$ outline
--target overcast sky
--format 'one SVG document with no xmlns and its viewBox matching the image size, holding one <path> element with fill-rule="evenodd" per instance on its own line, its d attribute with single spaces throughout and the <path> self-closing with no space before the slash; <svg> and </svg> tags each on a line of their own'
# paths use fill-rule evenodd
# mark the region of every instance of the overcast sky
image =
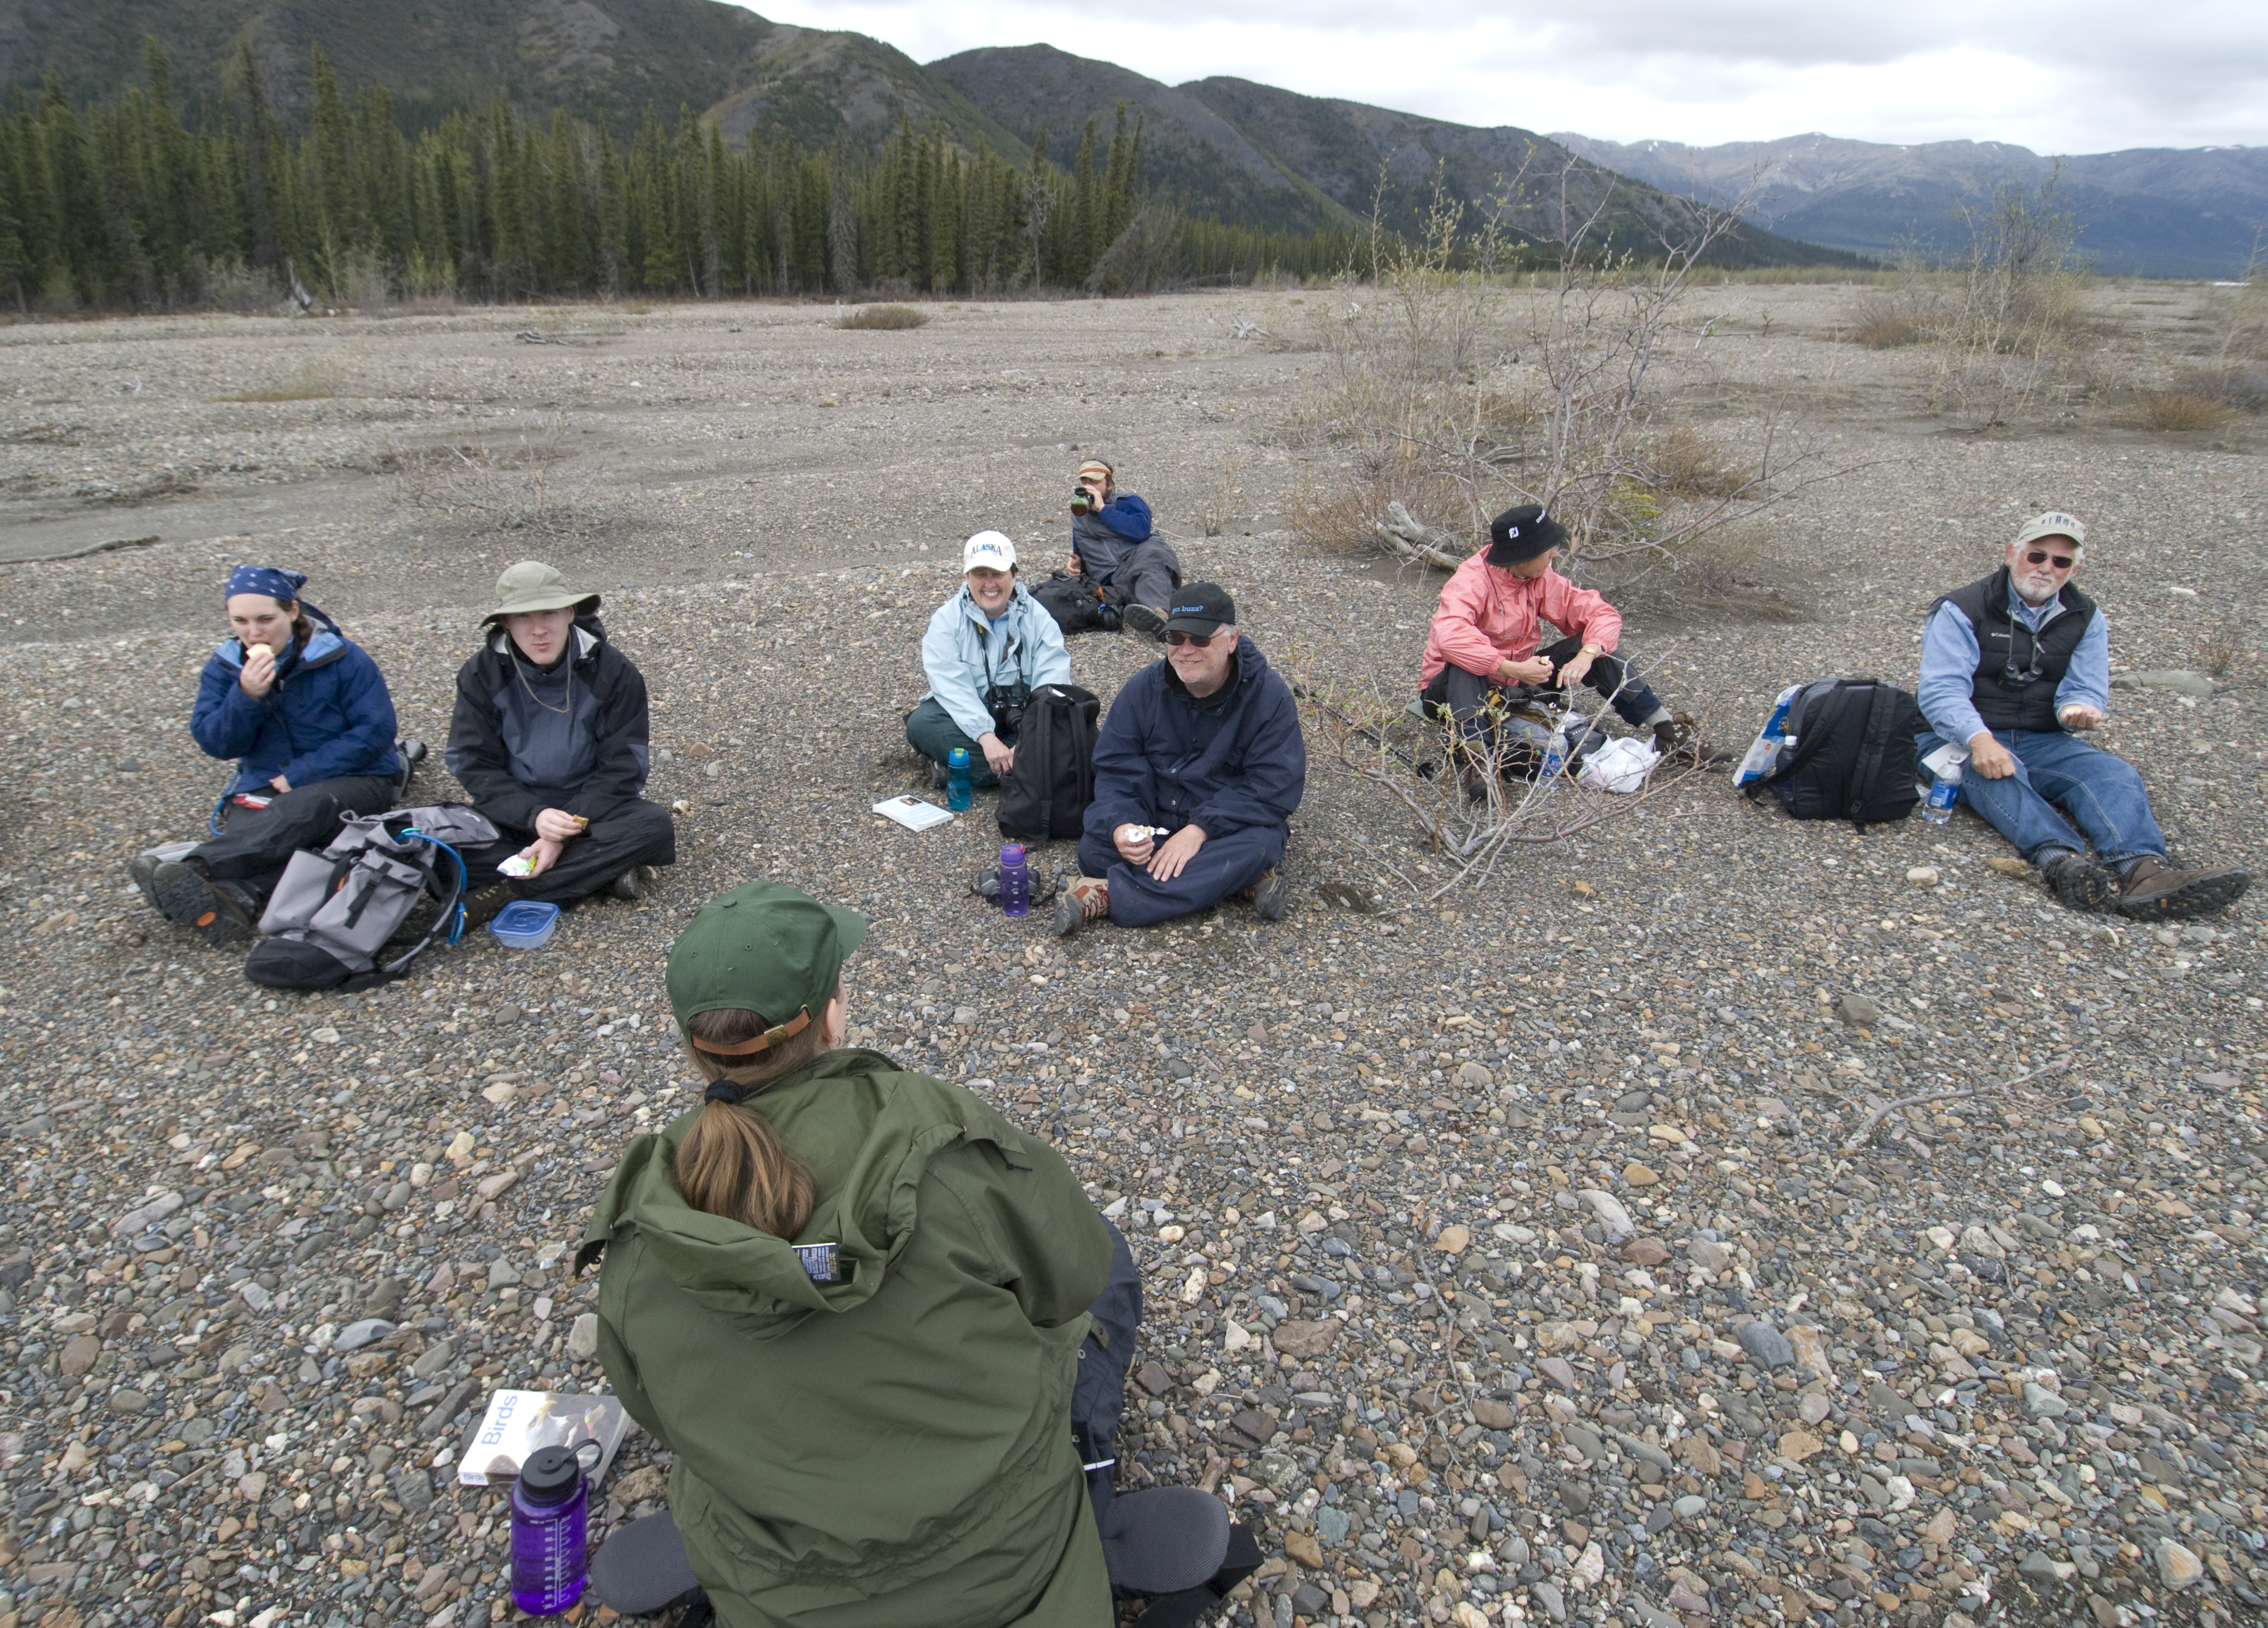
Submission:
<svg viewBox="0 0 2268 1628">
<path fill-rule="evenodd" d="M 1476 124 L 1574 131 L 1609 140 L 1668 139 L 1703 145 L 1812 132 L 1890 143 L 1966 138 L 2007 141 L 2045 152 L 2095 152 L 2128 147 L 2268 144 L 2268 4 L 2259 0 L 2168 0 L 2157 5 L 2050 0 L 1910 0 L 1822 5 L 1814 0 L 1593 0 L 1561 6 L 1484 0 L 1434 12 L 1354 0 L 1159 0 L 1138 9 L 1019 0 L 759 0 L 753 8 L 777 20 L 872 33 L 925 63 L 972 47 L 1046 42 L 1081 55 L 1108 59 L 1168 84 L 1224 74 Z"/>
</svg>

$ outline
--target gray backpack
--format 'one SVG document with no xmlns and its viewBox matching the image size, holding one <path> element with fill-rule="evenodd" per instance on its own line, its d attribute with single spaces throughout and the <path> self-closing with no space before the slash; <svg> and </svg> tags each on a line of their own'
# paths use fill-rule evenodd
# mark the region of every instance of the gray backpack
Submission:
<svg viewBox="0 0 2268 1628">
<path fill-rule="evenodd" d="M 281 989 L 363 989 L 399 977 L 438 937 L 454 943 L 461 929 L 460 902 L 467 874 L 457 848 L 496 843 L 500 835 L 491 822 L 468 807 L 435 805 L 350 820 L 323 851 L 295 852 L 271 895 L 258 927 L 262 936 L 247 955 L 244 973 L 254 983 Z M 438 904 L 430 918 L 412 929 L 410 920 L 429 895 Z"/>
</svg>

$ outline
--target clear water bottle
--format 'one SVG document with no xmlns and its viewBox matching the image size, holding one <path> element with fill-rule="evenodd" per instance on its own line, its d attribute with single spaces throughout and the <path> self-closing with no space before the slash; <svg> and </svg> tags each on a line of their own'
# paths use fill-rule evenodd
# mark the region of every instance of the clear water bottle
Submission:
<svg viewBox="0 0 2268 1628">
<path fill-rule="evenodd" d="M 579 1454 L 600 1451 L 596 1441 L 586 1441 L 575 1449 L 559 1446 L 541 1447 L 528 1456 L 513 1484 L 511 1498 L 511 1592 L 514 1608 L 531 1616 L 549 1616 L 567 1610 L 581 1597 L 586 1585 L 588 1495 Z"/>
<path fill-rule="evenodd" d="M 1568 755 L 1570 726 L 1574 716 L 1571 710 L 1560 717 L 1545 747 L 1539 777 L 1545 779 L 1556 778 L 1564 772 Z"/>
<path fill-rule="evenodd" d="M 1949 821 L 1960 793 L 1962 772 L 1962 762 L 1955 761 L 1948 763 L 1933 778 L 1923 807 L 1924 818 L 1930 823 L 1943 824 Z"/>
<path fill-rule="evenodd" d="M 947 768 L 947 807 L 955 812 L 966 812 L 972 805 L 972 776 L 968 748 L 955 748 L 950 749 Z"/>
<path fill-rule="evenodd" d="M 1030 909 L 1030 878 L 1025 844 L 1011 842 L 1002 848 L 999 864 L 999 903 L 1005 914 L 1012 917 L 1021 917 L 1028 915 Z"/>
</svg>

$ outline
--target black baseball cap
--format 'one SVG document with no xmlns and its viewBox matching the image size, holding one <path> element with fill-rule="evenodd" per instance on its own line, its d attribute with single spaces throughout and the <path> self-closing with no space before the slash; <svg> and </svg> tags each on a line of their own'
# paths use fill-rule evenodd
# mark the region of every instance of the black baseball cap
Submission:
<svg viewBox="0 0 2268 1628">
<path fill-rule="evenodd" d="M 1568 537 L 1565 527 L 1549 518 L 1543 505 L 1523 505 L 1504 512 L 1491 521 L 1487 562 L 1491 566 L 1507 568 L 1531 559 L 1564 545 Z"/>
<path fill-rule="evenodd" d="M 1162 630 L 1174 630 L 1209 635 L 1222 626 L 1236 624 L 1237 615 L 1233 601 L 1226 590 L 1211 583 L 1197 582 L 1182 585 L 1170 598 Z"/>
</svg>

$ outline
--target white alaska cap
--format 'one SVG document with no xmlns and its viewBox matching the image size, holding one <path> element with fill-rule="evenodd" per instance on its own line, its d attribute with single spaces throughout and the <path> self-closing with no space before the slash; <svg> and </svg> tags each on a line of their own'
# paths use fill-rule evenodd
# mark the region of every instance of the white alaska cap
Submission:
<svg viewBox="0 0 2268 1628">
<path fill-rule="evenodd" d="M 1016 549 L 1009 537 L 998 530 L 983 530 L 969 537 L 964 546 L 962 572 L 982 568 L 1006 572 L 1017 564 Z"/>
</svg>

